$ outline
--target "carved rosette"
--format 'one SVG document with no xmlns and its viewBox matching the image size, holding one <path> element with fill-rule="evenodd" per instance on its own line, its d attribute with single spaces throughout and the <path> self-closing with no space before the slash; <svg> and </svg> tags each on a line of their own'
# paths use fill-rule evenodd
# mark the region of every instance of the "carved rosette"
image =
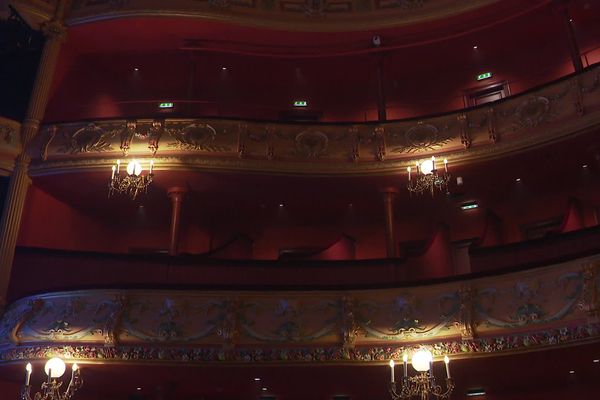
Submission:
<svg viewBox="0 0 600 400">
<path fill-rule="evenodd" d="M 65 153 L 75 154 L 79 153 L 102 152 L 112 151 L 111 140 L 115 134 L 115 130 L 106 130 L 94 123 L 91 123 L 79 129 L 74 133 L 66 138 L 66 142 L 61 150 Z"/>
<path fill-rule="evenodd" d="M 425 151 L 439 150 L 452 139 L 446 132 L 441 132 L 435 125 L 418 121 L 417 124 L 412 126 L 406 130 L 403 134 L 399 132 L 395 132 L 391 135 L 393 140 L 393 147 L 392 152 L 397 153 L 413 153 Z"/>
<path fill-rule="evenodd" d="M 522 126 L 528 128 L 535 128 L 541 123 L 546 121 L 549 117 L 550 105 L 550 101 L 548 98 L 541 96 L 533 96 L 519 105 L 514 113 Z"/>
<path fill-rule="evenodd" d="M 319 131 L 303 131 L 294 137 L 296 152 L 306 158 L 318 158 L 326 152 L 329 140 L 326 134 Z"/>
</svg>

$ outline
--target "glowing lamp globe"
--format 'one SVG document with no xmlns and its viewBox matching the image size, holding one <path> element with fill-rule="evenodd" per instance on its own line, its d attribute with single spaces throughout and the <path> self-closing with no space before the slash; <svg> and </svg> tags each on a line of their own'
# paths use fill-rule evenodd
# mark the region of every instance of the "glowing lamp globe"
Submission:
<svg viewBox="0 0 600 400">
<path fill-rule="evenodd" d="M 419 372 L 427 372 L 430 368 L 430 364 L 433 359 L 431 352 L 425 349 L 421 349 L 414 353 L 412 357 L 411 363 L 414 369 Z"/>
<path fill-rule="evenodd" d="M 430 159 L 423 161 L 420 165 L 420 170 L 422 174 L 427 175 L 431 174 L 433 170 L 433 161 Z"/>
<path fill-rule="evenodd" d="M 140 175 L 142 171 L 142 167 L 139 161 L 136 160 L 130 161 L 127 166 L 127 172 L 129 175 L 133 175 L 138 176 Z"/>
<path fill-rule="evenodd" d="M 46 363 L 44 369 L 47 376 L 51 370 L 51 378 L 60 378 L 64 373 L 66 369 L 66 366 L 63 360 L 57 357 L 49 359 Z"/>
</svg>

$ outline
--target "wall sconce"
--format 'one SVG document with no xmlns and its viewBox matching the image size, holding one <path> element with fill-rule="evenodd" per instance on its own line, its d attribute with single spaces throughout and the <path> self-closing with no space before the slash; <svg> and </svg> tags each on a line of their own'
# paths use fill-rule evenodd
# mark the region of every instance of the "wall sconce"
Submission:
<svg viewBox="0 0 600 400">
<path fill-rule="evenodd" d="M 60 390 L 63 382 L 56 380 L 62 377 L 66 369 L 66 365 L 62 359 L 56 357 L 48 360 L 45 365 L 44 369 L 47 376 L 47 381 L 43 382 L 41 386 L 41 391 L 35 393 L 33 400 L 69 400 L 73 397 L 75 393 L 83 384 L 80 369 L 76 363 L 72 363 L 71 374 L 71 378 L 65 391 L 62 394 Z M 32 400 L 30 392 L 31 390 L 30 380 L 33 369 L 31 363 L 26 364 L 26 374 L 25 383 L 22 387 L 21 391 L 20 400 Z"/>
</svg>

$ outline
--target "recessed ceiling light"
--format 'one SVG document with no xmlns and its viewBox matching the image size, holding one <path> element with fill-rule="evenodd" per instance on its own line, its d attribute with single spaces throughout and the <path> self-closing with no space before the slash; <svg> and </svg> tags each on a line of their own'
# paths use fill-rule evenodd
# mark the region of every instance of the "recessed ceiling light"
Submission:
<svg viewBox="0 0 600 400">
<path fill-rule="evenodd" d="M 137 387 L 136 390 L 140 391 L 143 389 L 141 387 Z"/>
<path fill-rule="evenodd" d="M 280 202 L 279 207 L 284 207 L 284 205 L 285 204 L 281 203 Z"/>
<path fill-rule="evenodd" d="M 253 379 L 255 380 L 253 381 L 259 381 L 262 379 L 258 377 L 257 377 Z"/>
<path fill-rule="evenodd" d="M 267 391 L 267 388 L 266 387 L 262 387 L 262 391 Z"/>
<path fill-rule="evenodd" d="M 471 202 L 464 203 L 459 207 L 463 210 L 468 210 L 475 209 L 479 207 L 477 202 L 475 201 L 473 201 Z"/>
<path fill-rule="evenodd" d="M 466 395 L 468 397 L 472 397 L 485 396 L 486 393 L 484 388 L 475 388 L 475 389 L 471 389 L 467 390 Z"/>
<path fill-rule="evenodd" d="M 569 373 L 570 374 L 575 374 L 575 371 L 574 370 L 570 370 Z"/>
<path fill-rule="evenodd" d="M 590 166 L 588 164 L 584 164 L 583 163 L 582 168 L 587 168 Z"/>
<path fill-rule="evenodd" d="M 478 49 L 478 47 L 479 46 L 475 45 L 474 44 L 473 49 L 477 50 L 475 49 Z"/>
<path fill-rule="evenodd" d="M 571 22 L 572 24 L 573 20 L 572 17 L 571 19 L 570 17 L 569 22 Z"/>
<path fill-rule="evenodd" d="M 600 363 L 600 359 L 594 359 L 593 362 L 596 363 Z"/>
<path fill-rule="evenodd" d="M 220 68 L 224 71 L 225 71 L 228 69 L 225 67 Z"/>
<path fill-rule="evenodd" d="M 516 178 L 515 181 L 517 182 L 521 182 L 521 178 Z"/>
<path fill-rule="evenodd" d="M 138 72 L 136 71 L 139 71 L 139 69 L 140 68 L 136 67 L 135 66 L 134 71 Z"/>
</svg>

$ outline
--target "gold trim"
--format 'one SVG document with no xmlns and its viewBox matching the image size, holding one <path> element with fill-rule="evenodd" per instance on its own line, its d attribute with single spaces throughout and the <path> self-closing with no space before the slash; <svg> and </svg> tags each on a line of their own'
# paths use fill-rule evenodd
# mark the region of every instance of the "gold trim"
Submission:
<svg viewBox="0 0 600 400">
<path fill-rule="evenodd" d="M 259 9 L 253 11 L 236 8 L 224 10 L 215 9 L 197 10 L 170 10 L 160 9 L 152 10 L 146 9 L 103 12 L 89 15 L 75 16 L 66 19 L 67 25 L 72 26 L 114 19 L 138 17 L 162 17 L 189 18 L 226 23 L 258 28 L 282 29 L 289 31 L 322 32 L 337 32 L 394 28 L 451 17 L 482 8 L 499 2 L 499 0 L 473 0 L 467 4 L 455 2 L 441 11 L 428 9 L 423 12 L 415 11 L 397 11 L 393 9 L 370 11 L 354 11 L 348 15 L 342 14 L 328 14 L 326 18 L 309 18 L 301 12 L 296 14 L 280 11 L 270 12 Z M 537 9 L 542 3 L 534 5 Z"/>
</svg>

